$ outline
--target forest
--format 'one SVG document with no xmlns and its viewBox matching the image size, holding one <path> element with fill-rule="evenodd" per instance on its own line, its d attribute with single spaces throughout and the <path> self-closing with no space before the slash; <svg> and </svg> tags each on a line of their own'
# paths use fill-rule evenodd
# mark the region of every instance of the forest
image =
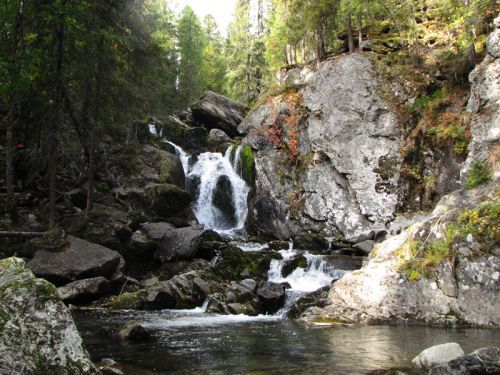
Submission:
<svg viewBox="0 0 500 375">
<path fill-rule="evenodd" d="M 32 159 L 31 183 L 50 192 L 49 216 L 53 219 L 59 169 L 66 159 L 78 160 L 92 187 L 101 139 L 105 136 L 126 138 L 134 121 L 141 121 L 152 115 L 159 117 L 187 107 L 207 89 L 220 93 L 247 105 L 255 103 L 260 95 L 273 88 L 276 74 L 283 68 L 297 64 L 310 64 L 333 56 L 356 51 L 372 51 L 391 56 L 392 62 L 423 68 L 440 64 L 454 81 L 466 82 L 466 77 L 484 50 L 485 34 L 499 4 L 494 0 L 369 0 L 248 1 L 239 1 L 227 36 L 221 34 L 213 17 L 200 20 L 191 8 L 187 7 L 179 14 L 174 13 L 168 1 L 160 0 L 128 1 L 52 1 L 8 0 L 0 5 L 1 28 L 0 93 L 1 136 L 4 158 L 5 203 L 2 209 L 16 221 L 12 162 L 17 144 L 23 144 Z M 89 194 L 89 209 L 93 195 Z"/>
</svg>

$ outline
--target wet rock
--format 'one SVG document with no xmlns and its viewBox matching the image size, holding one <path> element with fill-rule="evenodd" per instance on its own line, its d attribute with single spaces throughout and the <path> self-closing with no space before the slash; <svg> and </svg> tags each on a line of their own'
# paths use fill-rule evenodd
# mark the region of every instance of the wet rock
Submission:
<svg viewBox="0 0 500 375">
<path fill-rule="evenodd" d="M 36 278 L 30 270 L 26 268 L 24 262 L 17 258 L 0 259 L 0 303 L 2 307 L 0 315 L 0 374 L 52 374 L 69 375 L 78 374 L 87 375 L 100 373 L 90 360 L 82 345 L 82 341 L 69 311 L 60 300 L 54 286 L 45 280 Z"/>
<path fill-rule="evenodd" d="M 274 240 L 276 241 L 272 241 L 267 244 L 269 249 L 274 250 L 284 250 L 289 248 L 290 247 L 290 243 L 288 241 L 284 241 Z"/>
<path fill-rule="evenodd" d="M 285 261 L 284 262 L 282 269 L 281 274 L 283 277 L 287 277 L 289 275 L 297 268 L 301 268 L 306 269 L 307 267 L 307 262 L 306 258 L 302 255 L 297 255 L 290 258 Z"/>
<path fill-rule="evenodd" d="M 123 371 L 114 367 L 103 365 L 105 366 L 100 366 L 99 368 L 102 374 L 103 375 L 125 375 Z"/>
<path fill-rule="evenodd" d="M 369 255 L 372 250 L 375 246 L 375 242 L 371 240 L 365 240 L 365 241 L 358 243 L 353 246 L 353 248 L 359 250 L 365 255 Z"/>
<path fill-rule="evenodd" d="M 82 303 L 91 302 L 107 294 L 110 289 L 110 282 L 103 276 L 93 278 L 78 280 L 70 283 L 61 287 L 57 288 L 57 292 L 62 301 L 66 303 Z"/>
<path fill-rule="evenodd" d="M 500 348 L 496 347 L 489 347 L 476 350 L 471 353 L 452 360 L 445 364 L 435 366 L 429 371 L 429 375 L 458 375 L 481 374 L 487 375 L 488 374 L 500 374 Z"/>
<path fill-rule="evenodd" d="M 146 289 L 146 293 L 142 304 L 146 309 L 151 310 L 159 310 L 173 308 L 176 306 L 177 301 L 170 288 L 166 287 L 165 285 L 159 284 L 160 285 L 155 285 Z"/>
<path fill-rule="evenodd" d="M 116 271 L 122 259 L 119 253 L 101 246 L 72 236 L 67 236 L 68 245 L 62 252 L 38 251 L 33 258 L 27 265 L 38 277 L 42 277 L 55 284 L 60 286 L 77 280 L 102 276 L 108 278 L 112 276 Z"/>
<path fill-rule="evenodd" d="M 304 235 L 295 236 L 293 239 L 294 243 L 294 247 L 298 249 L 307 250 L 311 252 L 322 252 L 328 249 L 329 245 L 328 241 L 323 237 L 317 234 L 302 234 Z"/>
<path fill-rule="evenodd" d="M 143 342 L 147 341 L 151 338 L 151 334 L 150 330 L 143 325 L 135 323 L 131 323 L 122 329 L 119 333 L 121 338 L 136 342 Z"/>
<path fill-rule="evenodd" d="M 127 292 L 115 297 L 110 301 L 104 304 L 103 307 L 108 308 L 111 310 L 141 310 L 143 307 L 143 301 L 145 297 L 145 290 L 140 290 L 135 292 Z"/>
<path fill-rule="evenodd" d="M 245 279 L 240 282 L 240 285 L 248 289 L 249 291 L 254 292 L 255 292 L 257 287 L 257 283 L 255 280 L 251 279 Z"/>
<path fill-rule="evenodd" d="M 209 129 L 218 129 L 222 130 L 231 137 L 239 136 L 238 127 L 247 111 L 247 108 L 240 104 L 222 96 L 210 91 L 206 91 L 200 100 L 192 105 L 190 108 L 195 120 L 201 122 Z"/>
<path fill-rule="evenodd" d="M 239 280 L 251 277 L 264 278 L 267 274 L 270 264 L 273 259 L 282 259 L 281 254 L 271 251 L 267 252 L 258 252 L 254 253 L 250 252 L 245 252 L 236 247 L 229 246 L 220 250 L 220 257 L 215 267 L 218 274 L 225 280 Z"/>
<path fill-rule="evenodd" d="M 197 256 L 203 237 L 205 230 L 203 225 L 181 228 L 173 228 L 165 233 L 159 243 L 156 251 L 154 255 L 156 259 L 157 259 L 163 263 L 180 259 L 191 259 Z"/>
<path fill-rule="evenodd" d="M 175 185 L 183 189 L 185 186 L 185 176 L 182 164 L 178 156 L 174 154 L 158 150 L 158 155 L 159 177 L 158 179 L 160 183 L 166 183 Z"/>
<path fill-rule="evenodd" d="M 234 205 L 233 194 L 233 190 L 231 182 L 226 175 L 223 175 L 218 178 L 215 189 L 213 190 L 212 199 L 212 205 L 219 209 L 221 213 L 221 219 L 225 221 L 224 226 L 228 228 L 232 228 L 236 226 L 237 222 L 236 213 L 236 209 Z"/>
<path fill-rule="evenodd" d="M 434 366 L 446 363 L 452 360 L 462 356 L 465 354 L 463 350 L 458 343 L 447 343 L 445 344 L 437 345 L 429 348 L 423 351 L 416 357 L 411 361 L 415 366 L 429 370 Z"/>
<path fill-rule="evenodd" d="M 285 285 L 271 282 L 265 282 L 258 288 L 256 293 L 260 300 L 262 301 L 265 312 L 269 314 L 273 314 L 279 310 L 284 305 L 285 299 L 285 293 L 286 287 Z"/>
<path fill-rule="evenodd" d="M 154 185 L 146 189 L 146 192 L 148 199 L 150 209 L 157 213 L 160 217 L 171 217 L 175 216 L 188 207 L 191 202 L 191 194 L 175 185 L 167 184 L 162 184 L 160 185 Z"/>
<path fill-rule="evenodd" d="M 152 253 L 157 247 L 158 242 L 166 235 L 176 228 L 171 223 L 159 222 L 157 223 L 146 223 L 142 224 L 140 229 L 134 232 L 132 236 L 128 242 L 127 247 L 132 253 L 138 255 Z"/>
</svg>

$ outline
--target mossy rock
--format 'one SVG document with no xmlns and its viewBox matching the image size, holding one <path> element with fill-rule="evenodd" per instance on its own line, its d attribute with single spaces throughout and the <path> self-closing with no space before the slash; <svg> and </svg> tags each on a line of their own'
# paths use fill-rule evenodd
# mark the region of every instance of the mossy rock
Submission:
<svg viewBox="0 0 500 375">
<path fill-rule="evenodd" d="M 240 164 L 239 169 L 241 172 L 241 176 L 249 186 L 254 186 L 256 174 L 255 169 L 255 163 L 253 151 L 250 145 L 243 145 L 240 155 Z"/>
<path fill-rule="evenodd" d="M 111 310 L 141 310 L 143 307 L 143 299 L 145 296 L 145 290 L 140 290 L 136 292 L 130 292 L 124 293 L 116 297 L 111 301 L 102 306 L 108 308 Z"/>
<path fill-rule="evenodd" d="M 295 247 L 303 250 L 307 250 L 313 253 L 320 253 L 329 249 L 329 242 L 322 236 L 318 234 L 310 233 L 296 236 L 293 239 Z"/>
<path fill-rule="evenodd" d="M 253 277 L 265 278 L 270 264 L 273 259 L 282 260 L 281 254 L 274 252 L 244 252 L 239 248 L 231 246 L 221 250 L 221 257 L 216 266 L 216 272 L 225 280 L 238 280 L 242 279 L 241 273 L 245 270 L 249 270 Z"/>
<path fill-rule="evenodd" d="M 162 129 L 162 133 L 164 137 L 174 143 L 179 144 L 183 144 L 187 128 L 180 123 L 173 120 L 169 117 L 167 117 L 164 122 Z"/>
<path fill-rule="evenodd" d="M 168 218 L 174 216 L 186 208 L 191 203 L 191 196 L 189 193 L 175 185 L 169 184 L 159 184 L 151 187 L 147 189 L 147 196 L 149 204 L 149 208 L 160 216 Z"/>
</svg>

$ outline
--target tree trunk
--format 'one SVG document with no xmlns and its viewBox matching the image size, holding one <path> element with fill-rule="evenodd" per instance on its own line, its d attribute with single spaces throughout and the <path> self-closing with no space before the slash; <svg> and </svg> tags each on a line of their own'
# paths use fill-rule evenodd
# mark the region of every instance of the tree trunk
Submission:
<svg viewBox="0 0 500 375">
<path fill-rule="evenodd" d="M 325 59 L 326 57 L 326 53 L 324 37 L 323 26 L 320 27 L 320 28 L 316 30 L 317 45 L 317 49 L 316 53 L 317 61 L 319 62 Z"/>
<path fill-rule="evenodd" d="M 94 179 L 96 170 L 96 131 L 98 123 L 101 89 L 101 85 L 103 66 L 103 57 L 102 57 L 104 41 L 104 37 L 101 36 L 98 47 L 98 58 L 95 81 L 95 98 L 94 117 L 93 121 L 89 121 L 90 128 L 89 129 L 89 156 L 88 179 L 87 203 L 86 210 L 87 214 L 93 210 L 94 203 L 95 183 Z"/>
<path fill-rule="evenodd" d="M 49 224 L 52 231 L 56 226 L 56 209 L 55 211 L 56 194 L 57 146 L 57 138 L 60 126 L 61 118 L 62 88 L 62 71 L 64 39 L 64 27 L 61 18 L 57 27 L 56 34 L 57 49 L 56 62 L 55 79 L 56 85 L 52 127 L 51 127 L 49 135 Z"/>
<path fill-rule="evenodd" d="M 351 13 L 350 12 L 346 14 L 345 21 L 345 25 L 347 33 L 348 41 L 349 52 L 352 53 L 355 51 L 354 41 L 352 23 L 351 17 Z"/>
<path fill-rule="evenodd" d="M 362 15 L 360 14 L 359 13 L 357 17 L 358 29 L 358 41 L 359 51 L 362 51 L 363 49 L 363 38 L 362 19 Z"/>
</svg>

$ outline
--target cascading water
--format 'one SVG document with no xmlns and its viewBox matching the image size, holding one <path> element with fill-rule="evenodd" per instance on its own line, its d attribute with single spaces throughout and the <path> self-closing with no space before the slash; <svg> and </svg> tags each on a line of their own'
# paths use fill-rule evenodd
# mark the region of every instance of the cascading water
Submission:
<svg viewBox="0 0 500 375">
<path fill-rule="evenodd" d="M 293 305 L 304 295 L 330 285 L 332 281 L 341 278 L 347 271 L 340 270 L 328 263 L 325 257 L 320 255 L 313 255 L 307 252 L 301 253 L 293 249 L 293 243 L 290 243 L 290 249 L 278 251 L 284 259 L 278 260 L 272 260 L 268 274 L 268 280 L 277 283 L 288 283 L 292 287 L 286 291 L 286 299 L 285 304 L 282 309 L 278 311 L 276 315 L 284 317 Z M 283 276 L 283 267 L 295 257 L 303 256 L 307 263 L 306 268 L 298 267 L 287 276 Z"/>
<path fill-rule="evenodd" d="M 194 189 L 196 197 L 193 210 L 199 222 L 206 225 L 208 228 L 220 231 L 230 231 L 240 229 L 244 226 L 248 210 L 247 205 L 247 199 L 249 188 L 245 182 L 236 171 L 233 164 L 230 159 L 231 157 L 232 147 L 230 147 L 224 156 L 219 153 L 204 153 L 199 156 L 197 162 L 192 168 L 188 176 L 188 180 L 191 185 L 195 185 Z"/>
<path fill-rule="evenodd" d="M 187 176 L 189 172 L 189 168 L 191 157 L 191 156 L 186 153 L 182 148 L 172 142 L 165 140 L 165 142 L 171 145 L 174 149 L 176 154 L 179 158 L 181 162 L 185 175 Z"/>
</svg>

